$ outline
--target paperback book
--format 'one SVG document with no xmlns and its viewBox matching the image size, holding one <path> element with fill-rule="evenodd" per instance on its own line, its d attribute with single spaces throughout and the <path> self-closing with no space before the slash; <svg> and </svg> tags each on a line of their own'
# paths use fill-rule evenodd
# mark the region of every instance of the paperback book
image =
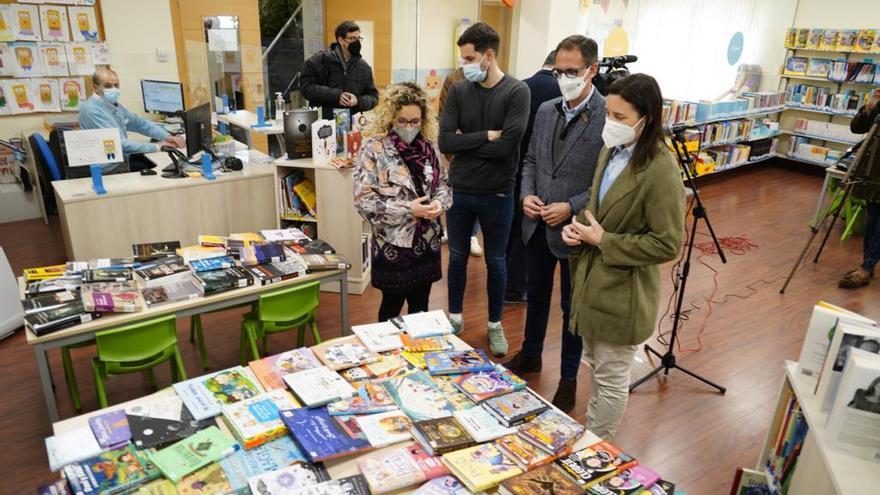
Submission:
<svg viewBox="0 0 880 495">
<path fill-rule="evenodd" d="M 79 495 L 105 494 L 112 495 L 131 489 L 158 477 L 159 473 L 131 444 L 120 449 L 108 451 L 86 460 L 64 466 L 63 475 L 67 480 L 73 493 Z"/>
<path fill-rule="evenodd" d="M 25 326 L 36 336 L 41 336 L 67 328 L 76 325 L 90 321 L 95 318 L 100 317 L 102 313 L 94 312 L 86 312 L 84 308 L 81 300 L 76 300 L 69 304 L 44 311 L 33 313 L 24 317 Z"/>
<path fill-rule="evenodd" d="M 314 346 L 313 345 L 312 350 L 318 359 L 328 367 L 333 370 L 339 370 L 349 368 L 378 360 L 378 354 L 370 351 L 366 348 L 356 336 L 350 336 L 330 340 Z"/>
<path fill-rule="evenodd" d="M 302 259 L 306 264 L 309 271 L 319 271 L 347 269 L 351 269 L 351 263 L 343 254 L 310 254 L 301 254 Z"/>
<path fill-rule="evenodd" d="M 413 495 L 471 495 L 471 492 L 457 479 L 453 476 L 449 475 L 445 475 L 428 481 L 413 492 Z"/>
<path fill-rule="evenodd" d="M 495 364 L 494 370 L 475 373 L 464 374 L 452 378 L 453 384 L 473 402 L 479 403 L 495 397 L 527 388 L 527 383 L 500 364 Z"/>
<path fill-rule="evenodd" d="M 307 488 L 330 479 L 304 464 L 294 464 L 274 471 L 265 472 L 251 477 L 248 481 L 251 493 L 262 495 L 291 495 L 300 493 Z"/>
<path fill-rule="evenodd" d="M 427 365 L 425 359 L 425 353 L 420 352 L 402 351 L 401 356 L 404 360 L 408 362 L 411 367 L 415 369 L 422 370 L 426 369 Z"/>
<path fill-rule="evenodd" d="M 410 432 L 412 425 L 408 417 L 399 410 L 392 410 L 383 413 L 362 415 L 354 417 L 360 429 L 372 447 L 378 448 L 413 439 Z"/>
<path fill-rule="evenodd" d="M 303 276 L 307 274 L 307 267 L 299 255 L 293 253 L 287 255 L 285 260 L 277 261 L 248 267 L 248 270 L 258 285 L 268 285 Z"/>
<path fill-rule="evenodd" d="M 82 282 L 85 283 L 108 282 L 125 282 L 133 279 L 132 270 L 125 268 L 98 268 L 94 269 L 87 269 L 82 271 Z"/>
<path fill-rule="evenodd" d="M 65 275 L 67 266 L 67 264 L 57 265 L 29 268 L 22 269 L 22 275 L 26 282 L 52 279 L 61 277 Z"/>
<path fill-rule="evenodd" d="M 494 487 L 505 480 L 521 474 L 522 470 L 506 457 L 490 442 L 465 449 L 443 454 L 442 461 L 450 470 L 455 475 L 472 491 L 482 491 Z"/>
<path fill-rule="evenodd" d="M 367 381 L 357 384 L 355 395 L 329 403 L 327 406 L 328 413 L 332 415 L 355 415 L 380 413 L 397 409 L 396 404 L 387 391 L 381 384 Z"/>
<path fill-rule="evenodd" d="M 153 287 L 172 282 L 184 280 L 190 277 L 191 271 L 189 266 L 180 257 L 176 256 L 161 258 L 148 264 L 142 266 L 133 272 L 141 285 L 145 287 Z"/>
<path fill-rule="evenodd" d="M 792 56 L 786 59 L 783 75 L 802 76 L 806 75 L 809 59 L 805 57 Z"/>
<path fill-rule="evenodd" d="M 379 495 L 409 487 L 425 481 L 450 474 L 448 469 L 444 466 L 439 457 L 430 456 L 417 444 L 413 443 L 408 445 L 364 456 L 357 461 L 360 472 L 364 475 L 371 490 L 374 495 Z"/>
<path fill-rule="evenodd" d="M 642 466 L 638 465 L 631 468 L 622 470 L 616 473 L 608 479 L 592 487 L 588 490 L 588 494 L 593 495 L 635 495 L 642 494 L 660 479 L 659 475 L 652 470 Z"/>
<path fill-rule="evenodd" d="M 79 293 L 68 291 L 59 291 L 50 293 L 42 294 L 26 298 L 22 302 L 22 306 L 24 310 L 24 314 L 28 315 L 52 309 L 55 309 L 70 303 L 78 299 Z"/>
<path fill-rule="evenodd" d="M 238 266 L 234 266 L 226 269 L 212 271 L 192 274 L 193 280 L 196 286 L 199 290 L 205 296 L 230 290 L 249 286 L 253 285 L 254 282 L 252 277 L 245 268 Z"/>
<path fill-rule="evenodd" d="M 155 307 L 164 304 L 189 300 L 201 297 L 201 293 L 192 280 L 179 280 L 181 281 L 172 282 L 155 287 L 145 288 L 141 291 L 147 307 Z"/>
<path fill-rule="evenodd" d="M 233 490 L 248 489 L 248 479 L 261 474 L 278 470 L 296 463 L 312 470 L 316 478 L 316 482 L 331 479 L 322 463 L 306 464 L 307 460 L 299 448 L 290 436 L 286 435 L 249 450 L 240 450 L 219 461 L 231 485 Z"/>
<path fill-rule="evenodd" d="M 200 245 L 196 245 L 194 246 L 188 246 L 177 249 L 176 253 L 185 263 L 190 264 L 195 261 L 219 257 L 228 255 L 226 247 L 208 247 Z"/>
<path fill-rule="evenodd" d="M 371 363 L 366 364 L 340 371 L 339 374 L 346 380 L 353 383 L 368 380 L 380 382 L 395 376 L 399 376 L 409 371 L 407 361 L 399 354 L 385 354 L 379 356 L 379 360 Z"/>
<path fill-rule="evenodd" d="M 127 415 L 127 420 L 131 434 L 132 443 L 139 449 L 160 448 L 167 446 L 175 442 L 186 438 L 202 429 L 215 424 L 212 417 L 201 421 L 196 421 L 185 407 L 181 407 L 180 419 L 171 419 L 160 417 L 133 415 Z"/>
<path fill-rule="evenodd" d="M 282 229 L 262 230 L 261 233 L 264 239 L 271 242 L 275 242 L 290 243 L 298 245 L 307 243 L 312 240 L 299 229 L 294 227 L 287 227 L 289 228 Z"/>
<path fill-rule="evenodd" d="M 438 388 L 427 374 L 419 371 L 410 373 L 389 379 L 382 383 L 402 411 L 413 421 L 419 421 L 450 416 L 454 413 L 455 409 Z"/>
<path fill-rule="evenodd" d="M 337 373 L 324 365 L 290 374 L 283 375 L 283 379 L 299 400 L 307 407 L 317 407 L 352 396 L 357 391 Z"/>
<path fill-rule="evenodd" d="M 625 454 L 608 442 L 602 441 L 575 452 L 556 461 L 557 465 L 567 473 L 585 490 L 610 478 L 619 471 L 634 467 L 637 463 L 634 458 Z"/>
<path fill-rule="evenodd" d="M 385 322 L 352 326 L 352 331 L 360 340 L 363 345 L 371 352 L 377 353 L 400 349 L 403 345 L 398 328 L 387 321 Z"/>
<path fill-rule="evenodd" d="M 497 491 L 498 495 L 531 495 L 539 493 L 558 495 L 579 495 L 583 493 L 583 489 L 566 474 L 553 464 L 549 464 L 509 479 L 502 482 Z"/>
<path fill-rule="evenodd" d="M 144 310 L 146 305 L 142 295 L 134 281 L 121 282 L 86 283 L 82 285 L 80 292 L 84 310 L 90 312 L 136 312 Z"/>
<path fill-rule="evenodd" d="M 233 258 L 227 255 L 220 255 L 222 256 L 217 256 L 189 261 L 190 266 L 194 272 L 198 273 L 212 270 L 216 270 L 229 268 L 235 265 Z"/>
<path fill-rule="evenodd" d="M 240 448 L 234 439 L 223 433 L 215 426 L 211 426 L 196 433 L 164 449 L 159 450 L 149 455 L 150 462 L 168 479 L 176 483 L 185 476 L 205 466 L 230 455 Z"/>
<path fill-rule="evenodd" d="M 27 284 L 25 292 L 26 297 L 34 297 L 42 294 L 46 294 L 64 291 L 71 292 L 78 290 L 83 281 L 82 276 L 73 276 L 71 277 L 63 277 L 51 279 L 29 282 Z"/>
<path fill-rule="evenodd" d="M 432 381 L 450 403 L 456 411 L 463 410 L 467 410 L 478 406 L 471 400 L 464 394 L 460 390 L 456 388 L 452 380 L 455 375 L 440 375 L 432 377 Z"/>
<path fill-rule="evenodd" d="M 472 446 L 476 443 L 461 423 L 454 416 L 413 422 L 412 434 L 418 443 L 431 455 L 438 455 Z"/>
<path fill-rule="evenodd" d="M 233 404 L 223 406 L 222 414 L 234 436 L 245 449 L 250 449 L 285 435 L 287 431 L 279 415 L 279 410 L 291 409 L 300 407 L 288 391 L 281 389 L 274 389 L 256 396 Z"/>
<path fill-rule="evenodd" d="M 533 420 L 519 426 L 519 435 L 526 440 L 551 455 L 556 455 L 563 450 L 572 446 L 575 441 L 585 431 L 585 427 L 572 418 L 553 408 L 543 412 Z"/>
<path fill-rule="evenodd" d="M 447 351 L 453 349 L 452 343 L 444 336 L 420 338 L 414 338 L 407 334 L 400 334 L 400 340 L 402 341 L 403 347 L 406 351 L 415 352 Z"/>
<path fill-rule="evenodd" d="M 405 330 L 408 335 L 414 338 L 421 338 L 452 334 L 453 328 L 446 315 L 442 310 L 436 310 L 427 312 L 403 315 L 400 317 Z"/>
<path fill-rule="evenodd" d="M 249 366 L 253 373 L 266 390 L 287 388 L 283 378 L 286 375 L 309 369 L 320 367 L 320 363 L 309 348 L 302 347 L 250 362 Z"/>
<path fill-rule="evenodd" d="M 286 260 L 286 254 L 282 243 L 262 241 L 246 241 L 239 249 L 239 258 L 243 266 L 252 266 Z"/>
<path fill-rule="evenodd" d="M 168 241 L 166 242 L 159 242 L 135 244 L 132 245 L 132 253 L 137 261 L 150 261 L 162 258 L 176 255 L 176 250 L 181 248 L 181 243 L 178 241 Z"/>
<path fill-rule="evenodd" d="M 322 461 L 359 453 L 371 449 L 368 440 L 352 437 L 346 432 L 335 418 L 327 413 L 326 408 L 316 408 L 312 409 L 300 408 L 301 409 L 283 410 L 280 414 L 292 437 L 306 456 L 311 462 Z"/>
<path fill-rule="evenodd" d="M 225 472 L 219 463 L 213 463 L 185 476 L 177 483 L 175 488 L 178 495 L 205 495 L 224 494 L 231 493 L 233 489 L 231 484 Z"/>
<path fill-rule="evenodd" d="M 471 373 L 494 370 L 494 366 L 482 349 L 472 349 L 470 350 L 461 350 L 430 352 L 425 354 L 425 360 L 427 368 L 431 375 L 441 375 Z"/>
<path fill-rule="evenodd" d="M 97 441 L 90 427 L 84 426 L 45 439 L 45 443 L 51 471 L 57 471 L 70 464 L 86 460 L 100 454 L 104 449 Z"/>
<path fill-rule="evenodd" d="M 527 389 L 524 389 L 519 391 L 488 399 L 483 404 L 487 411 L 498 419 L 501 424 L 509 427 L 523 422 L 547 410 L 549 406 L 542 400 Z"/>
<path fill-rule="evenodd" d="M 827 426 L 829 437 L 838 450 L 852 454 L 857 457 L 880 462 L 880 355 L 858 349 L 852 349 L 848 357 L 840 387 L 829 416 Z"/>
<path fill-rule="evenodd" d="M 502 437 L 516 433 L 516 429 L 502 426 L 494 417 L 481 407 L 476 407 L 471 409 L 455 411 L 454 416 L 472 438 L 478 443 L 483 443 L 498 439 Z"/>
<path fill-rule="evenodd" d="M 200 420 L 219 415 L 223 405 L 227 405 L 259 395 L 263 390 L 248 369 L 238 366 L 174 384 L 173 387 L 195 419 Z"/>
<path fill-rule="evenodd" d="M 525 471 L 528 471 L 535 468 L 549 463 L 557 458 L 536 447 L 519 436 L 514 434 L 499 438 L 495 443 L 498 448 L 503 452 L 521 468 Z M 558 457 L 563 457 L 571 452 L 570 449 L 564 452 Z"/>
<path fill-rule="evenodd" d="M 96 440 L 102 449 L 108 449 L 112 450 L 122 447 L 131 440 L 131 435 L 125 411 L 121 409 L 90 417 L 88 422 Z"/>
</svg>

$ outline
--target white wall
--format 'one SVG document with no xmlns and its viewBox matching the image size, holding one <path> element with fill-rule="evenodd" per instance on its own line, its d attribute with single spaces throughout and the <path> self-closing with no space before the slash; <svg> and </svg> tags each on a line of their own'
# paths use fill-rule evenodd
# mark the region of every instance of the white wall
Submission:
<svg viewBox="0 0 880 495">
<path fill-rule="evenodd" d="M 547 54 L 564 38 L 569 35 L 580 33 L 580 0 L 548 0 L 546 1 L 524 1 L 518 2 L 513 14 L 513 45 L 510 62 L 510 72 L 520 79 L 529 77 L 540 68 Z"/>
<path fill-rule="evenodd" d="M 441 1 L 419 1 L 418 27 L 420 42 L 418 48 L 418 65 L 420 69 L 451 69 L 455 67 L 455 63 L 453 51 L 456 43 L 455 29 L 461 18 L 468 18 L 473 22 L 477 22 L 478 12 L 478 2 L 474 0 L 445 0 Z"/>
</svg>

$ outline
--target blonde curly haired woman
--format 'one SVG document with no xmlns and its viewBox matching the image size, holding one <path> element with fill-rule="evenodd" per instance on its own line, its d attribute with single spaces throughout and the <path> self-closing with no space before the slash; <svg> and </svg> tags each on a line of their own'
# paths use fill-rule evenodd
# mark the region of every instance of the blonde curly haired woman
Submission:
<svg viewBox="0 0 880 495">
<path fill-rule="evenodd" d="M 436 147 L 438 123 L 426 93 L 416 83 L 399 83 L 386 88 L 374 113 L 374 120 L 365 133 L 365 140 L 354 170 L 354 205 L 360 215 L 370 223 L 373 232 L 371 249 L 372 285 L 383 293 L 377 320 L 384 321 L 399 315 L 405 301 L 411 314 L 427 310 L 432 283 L 442 278 L 440 248 L 442 233 L 439 217 L 453 204 L 446 170 L 440 164 Z"/>
</svg>

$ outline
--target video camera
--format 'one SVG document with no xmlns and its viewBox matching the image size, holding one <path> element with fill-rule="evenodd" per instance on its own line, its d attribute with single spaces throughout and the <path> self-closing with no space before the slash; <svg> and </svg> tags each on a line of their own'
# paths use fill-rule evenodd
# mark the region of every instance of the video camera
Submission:
<svg viewBox="0 0 880 495">
<path fill-rule="evenodd" d="M 631 74 L 625 64 L 636 62 L 639 58 L 634 55 L 624 55 L 626 56 L 608 57 L 603 57 L 599 63 L 599 72 L 593 79 L 593 84 L 603 97 L 607 95 L 607 89 L 613 82 Z"/>
</svg>

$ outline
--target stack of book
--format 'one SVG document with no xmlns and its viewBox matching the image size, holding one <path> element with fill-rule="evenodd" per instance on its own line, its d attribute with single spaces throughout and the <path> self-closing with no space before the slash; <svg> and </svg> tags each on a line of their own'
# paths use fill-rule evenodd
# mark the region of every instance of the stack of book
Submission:
<svg viewBox="0 0 880 495">
<path fill-rule="evenodd" d="M 312 181 L 306 177 L 302 170 L 297 169 L 284 176 L 281 182 L 282 193 L 279 198 L 283 201 L 281 212 L 286 219 L 295 220 L 301 219 L 314 220 L 317 218 L 315 189 Z"/>
</svg>

